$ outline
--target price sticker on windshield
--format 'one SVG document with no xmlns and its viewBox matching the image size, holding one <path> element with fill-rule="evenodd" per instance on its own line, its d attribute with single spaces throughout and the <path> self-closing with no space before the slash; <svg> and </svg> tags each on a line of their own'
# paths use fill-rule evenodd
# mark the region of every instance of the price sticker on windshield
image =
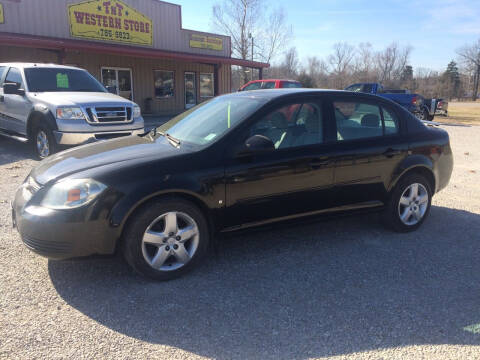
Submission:
<svg viewBox="0 0 480 360">
<path fill-rule="evenodd" d="M 69 82 L 67 74 L 57 73 L 56 77 L 57 87 L 58 88 L 69 88 Z"/>
</svg>

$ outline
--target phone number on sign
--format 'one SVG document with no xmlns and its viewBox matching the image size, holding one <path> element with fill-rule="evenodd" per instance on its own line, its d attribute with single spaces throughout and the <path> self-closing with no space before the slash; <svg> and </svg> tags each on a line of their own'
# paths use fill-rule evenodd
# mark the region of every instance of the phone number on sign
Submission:
<svg viewBox="0 0 480 360">
<path fill-rule="evenodd" d="M 99 35 L 106 38 L 112 38 L 124 40 L 131 40 L 130 33 L 121 31 L 117 31 L 101 29 L 99 31 Z"/>
</svg>

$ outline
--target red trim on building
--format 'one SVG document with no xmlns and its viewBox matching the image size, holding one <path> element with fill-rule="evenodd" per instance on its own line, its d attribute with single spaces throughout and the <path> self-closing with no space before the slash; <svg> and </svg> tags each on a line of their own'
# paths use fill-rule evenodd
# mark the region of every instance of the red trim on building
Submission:
<svg viewBox="0 0 480 360">
<path fill-rule="evenodd" d="M 13 46 L 55 50 L 63 51 L 68 50 L 74 50 L 125 56 L 149 58 L 166 58 L 179 60 L 212 64 L 224 64 L 235 65 L 253 68 L 268 68 L 270 65 L 266 63 L 216 56 L 185 53 L 152 49 L 130 46 L 126 46 L 88 41 L 37 36 L 0 32 L 0 44 Z"/>
</svg>

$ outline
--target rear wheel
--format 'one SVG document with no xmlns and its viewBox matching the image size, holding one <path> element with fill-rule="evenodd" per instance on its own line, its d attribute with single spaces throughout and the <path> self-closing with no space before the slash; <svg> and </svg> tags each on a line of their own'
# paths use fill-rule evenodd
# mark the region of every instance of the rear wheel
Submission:
<svg viewBox="0 0 480 360">
<path fill-rule="evenodd" d="M 422 109 L 418 114 L 417 112 L 417 117 L 421 120 L 426 120 L 424 121 L 428 120 L 429 114 L 427 110 L 426 109 Z"/>
<path fill-rule="evenodd" d="M 123 241 L 123 252 L 127 261 L 133 269 L 145 276 L 158 280 L 169 280 L 179 277 L 196 266 L 208 250 L 209 234 L 207 223 L 201 211 L 194 205 L 182 199 L 166 198 L 144 208 L 137 214 L 126 228 Z"/>
<path fill-rule="evenodd" d="M 53 134 L 52 130 L 47 126 L 42 124 L 34 126 L 30 140 L 34 154 L 37 159 L 42 160 L 56 152 L 56 143 Z"/>
<path fill-rule="evenodd" d="M 395 187 L 391 195 L 384 213 L 384 220 L 387 226 L 398 232 L 407 232 L 416 230 L 423 223 L 429 212 L 431 204 L 432 195 L 431 186 L 426 178 L 419 174 L 411 174 L 401 179 Z"/>
</svg>

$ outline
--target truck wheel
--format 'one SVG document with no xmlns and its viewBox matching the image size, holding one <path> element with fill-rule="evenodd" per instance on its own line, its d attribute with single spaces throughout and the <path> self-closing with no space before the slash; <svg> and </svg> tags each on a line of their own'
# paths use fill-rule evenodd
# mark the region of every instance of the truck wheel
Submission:
<svg viewBox="0 0 480 360">
<path fill-rule="evenodd" d="M 420 111 L 417 115 L 417 116 L 420 120 L 424 120 L 424 121 L 428 120 L 429 114 L 426 109 L 424 109 Z"/>
<path fill-rule="evenodd" d="M 132 268 L 141 274 L 156 280 L 169 280 L 179 277 L 196 266 L 207 252 L 209 241 L 209 232 L 207 222 L 201 211 L 195 206 L 189 202 L 178 198 L 164 198 L 145 207 L 132 219 L 125 230 L 122 244 L 124 257 Z"/>
<path fill-rule="evenodd" d="M 34 127 L 32 131 L 32 135 L 30 140 L 34 154 L 37 159 L 42 160 L 51 155 L 55 153 L 57 149 L 55 139 L 52 130 L 48 127 L 44 125 L 40 124 Z"/>
</svg>

